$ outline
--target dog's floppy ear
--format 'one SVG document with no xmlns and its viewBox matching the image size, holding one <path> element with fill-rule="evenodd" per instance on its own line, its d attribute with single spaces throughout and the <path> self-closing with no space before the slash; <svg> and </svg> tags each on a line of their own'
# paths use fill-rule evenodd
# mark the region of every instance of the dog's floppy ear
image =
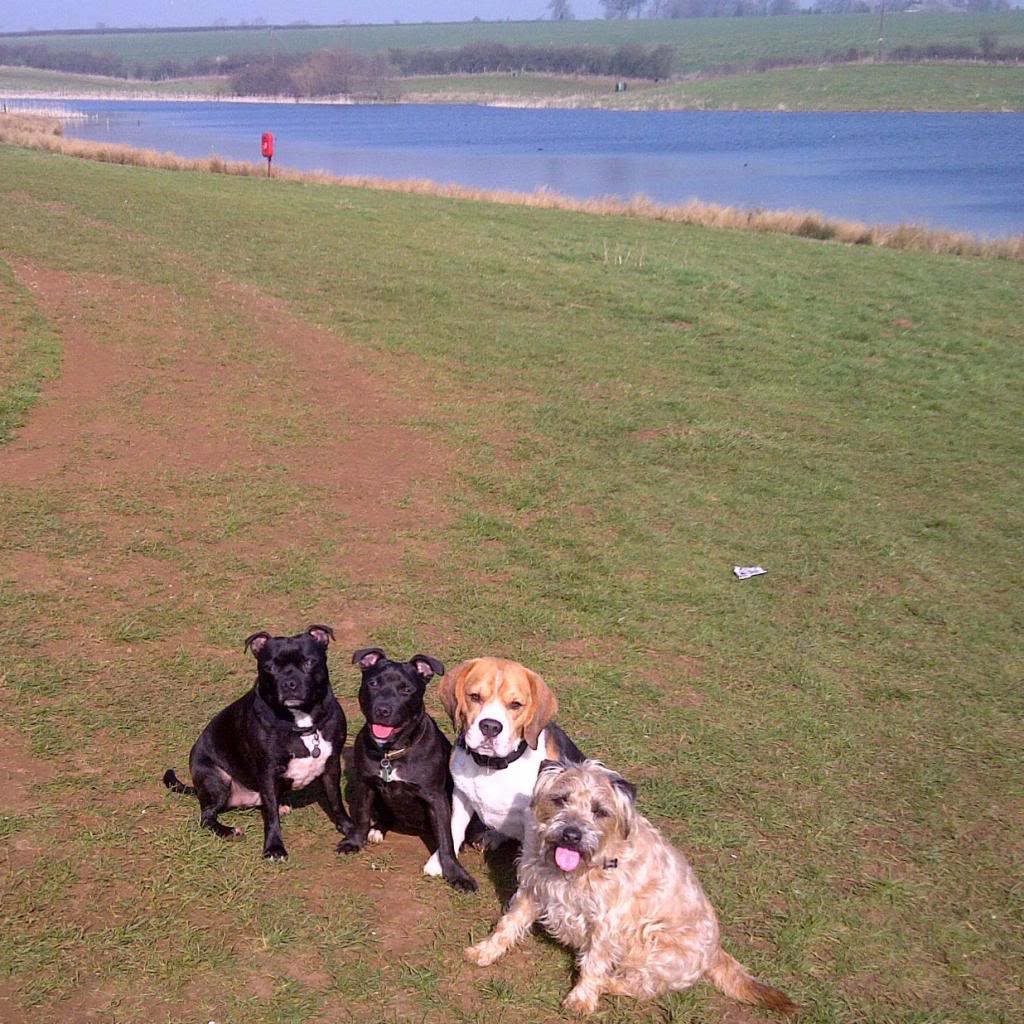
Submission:
<svg viewBox="0 0 1024 1024">
<path fill-rule="evenodd" d="M 568 767 L 565 762 L 549 759 L 544 759 L 539 768 L 534 788 L 534 799 L 545 792 L 548 788 Z"/>
<path fill-rule="evenodd" d="M 416 654 L 410 660 L 417 673 L 428 682 L 434 675 L 444 676 L 445 672 L 445 666 L 437 659 L 425 654 Z"/>
<path fill-rule="evenodd" d="M 628 838 L 632 830 L 635 814 L 635 802 L 637 791 L 636 786 L 626 780 L 615 772 L 609 771 L 609 779 L 618 808 L 618 819 L 624 839 Z"/>
<path fill-rule="evenodd" d="M 353 664 L 358 664 L 364 671 L 374 667 L 380 661 L 386 659 L 385 652 L 379 648 L 374 647 L 372 648 L 365 648 L 356 650 L 353 654 L 351 659 Z"/>
<path fill-rule="evenodd" d="M 463 704 L 465 681 L 471 669 L 478 659 L 470 659 L 461 663 L 448 675 L 441 682 L 438 689 L 438 693 L 444 707 L 456 730 L 460 730 L 465 726 Z"/>
<path fill-rule="evenodd" d="M 326 648 L 334 637 L 334 633 L 331 627 L 320 624 L 314 624 L 309 626 L 307 632 L 322 646 Z"/>
<path fill-rule="evenodd" d="M 260 652 L 268 641 L 271 639 L 270 634 L 264 631 L 259 631 L 247 637 L 244 643 L 243 650 L 251 650 L 254 656 L 258 656 Z"/>
<path fill-rule="evenodd" d="M 541 676 L 530 669 L 525 669 L 531 687 L 532 703 L 532 712 L 531 717 L 524 727 L 524 737 L 531 749 L 536 749 L 540 733 L 555 716 L 558 710 L 558 701 Z"/>
</svg>

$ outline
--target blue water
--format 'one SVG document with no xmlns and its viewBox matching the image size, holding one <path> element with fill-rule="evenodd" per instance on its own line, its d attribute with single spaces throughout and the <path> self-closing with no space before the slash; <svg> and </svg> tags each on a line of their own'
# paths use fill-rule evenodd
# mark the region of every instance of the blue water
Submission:
<svg viewBox="0 0 1024 1024">
<path fill-rule="evenodd" d="M 677 203 L 691 198 L 745 207 L 813 209 L 830 216 L 880 223 L 910 222 L 995 236 L 1024 232 L 1024 114 L 645 112 L 505 109 L 448 105 L 348 106 L 110 101 L 73 104 L 95 117 L 68 125 L 67 134 L 196 156 L 215 154 L 234 159 L 260 160 L 260 133 L 271 130 L 276 138 L 275 166 L 398 179 L 414 178 L 528 192 L 543 187 L 575 197 L 644 195 L 658 202 Z"/>
</svg>

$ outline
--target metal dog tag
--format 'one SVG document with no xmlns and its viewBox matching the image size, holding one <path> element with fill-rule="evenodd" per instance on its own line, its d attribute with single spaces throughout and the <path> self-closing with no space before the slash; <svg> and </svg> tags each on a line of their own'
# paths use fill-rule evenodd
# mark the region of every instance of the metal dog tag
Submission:
<svg viewBox="0 0 1024 1024">
<path fill-rule="evenodd" d="M 391 762 L 386 755 L 380 762 L 381 773 L 381 777 L 385 784 L 390 783 L 393 773 L 393 768 Z"/>
</svg>

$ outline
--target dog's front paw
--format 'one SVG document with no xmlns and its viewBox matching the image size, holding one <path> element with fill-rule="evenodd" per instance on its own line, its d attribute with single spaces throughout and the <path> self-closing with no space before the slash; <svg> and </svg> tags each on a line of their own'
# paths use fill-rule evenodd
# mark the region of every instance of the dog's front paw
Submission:
<svg viewBox="0 0 1024 1024">
<path fill-rule="evenodd" d="M 494 963 L 500 956 L 500 951 L 496 950 L 493 945 L 489 940 L 485 940 L 464 950 L 464 957 L 470 962 L 482 967 L 487 967 Z"/>
<path fill-rule="evenodd" d="M 476 892 L 478 889 L 478 885 L 474 878 L 460 865 L 456 864 L 454 868 L 443 874 L 445 881 L 451 886 L 458 891 L 467 893 Z"/>
<path fill-rule="evenodd" d="M 437 852 L 435 852 L 423 867 L 423 874 L 433 877 L 438 877 L 442 876 L 442 870 Z"/>
<path fill-rule="evenodd" d="M 597 1009 L 599 998 L 599 993 L 588 987 L 577 985 L 570 992 L 563 1001 L 563 1007 L 572 1012 L 579 1015 L 589 1015 Z"/>
<path fill-rule="evenodd" d="M 273 861 L 284 861 L 288 859 L 288 853 L 283 843 L 277 842 L 268 845 L 263 849 L 263 858 Z"/>
<path fill-rule="evenodd" d="M 372 844 L 379 844 L 384 842 L 384 834 L 379 828 L 371 828 L 368 833 L 367 837 L 367 841 Z"/>
</svg>

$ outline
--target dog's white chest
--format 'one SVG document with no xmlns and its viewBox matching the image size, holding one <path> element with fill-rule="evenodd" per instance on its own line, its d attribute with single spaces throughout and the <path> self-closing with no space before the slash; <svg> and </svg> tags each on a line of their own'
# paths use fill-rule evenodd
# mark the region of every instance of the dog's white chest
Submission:
<svg viewBox="0 0 1024 1024">
<path fill-rule="evenodd" d="M 310 757 L 294 757 L 289 761 L 283 776 L 292 782 L 292 788 L 297 790 L 306 787 L 323 773 L 327 760 L 333 749 L 331 743 L 318 734 L 301 736 L 304 745 L 310 753 Z M 313 751 L 319 747 L 319 756 L 312 756 Z"/>
<path fill-rule="evenodd" d="M 486 825 L 511 838 L 522 841 L 525 833 L 526 818 L 540 763 L 543 759 L 542 747 L 540 743 L 537 750 L 528 749 L 521 757 L 501 770 L 478 765 L 467 751 L 457 746 L 451 764 L 452 775 L 456 786 Z"/>
</svg>

